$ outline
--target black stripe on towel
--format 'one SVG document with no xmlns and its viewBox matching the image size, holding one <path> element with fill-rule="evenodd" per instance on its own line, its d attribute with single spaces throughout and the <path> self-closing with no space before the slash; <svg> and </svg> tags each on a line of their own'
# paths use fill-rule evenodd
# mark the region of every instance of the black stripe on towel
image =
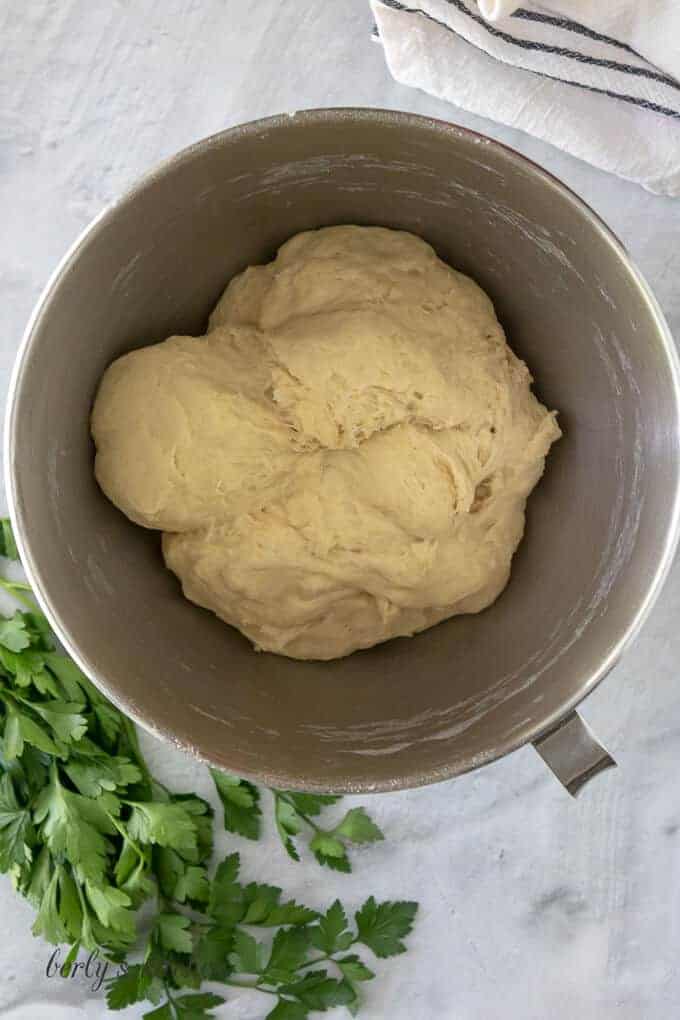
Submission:
<svg viewBox="0 0 680 1020">
<path fill-rule="evenodd" d="M 547 24 L 588 38 L 592 40 L 604 43 L 627 52 L 640 59 L 647 60 L 639 52 L 629 45 L 618 40 L 596 31 L 565 17 L 545 14 L 523 8 L 519 8 L 510 16 L 522 20 L 532 21 L 541 24 Z"/>
<path fill-rule="evenodd" d="M 531 51 L 544 52 L 574 60 L 578 62 L 657 81 L 674 88 L 680 91 L 680 83 L 664 73 L 650 69 L 603 58 L 597 58 L 565 47 L 555 46 L 533 40 L 522 39 L 493 26 L 480 15 L 472 11 L 460 0 L 444 0 L 449 4 L 481 26 L 491 35 L 519 48 Z"/>
<path fill-rule="evenodd" d="M 639 107 L 646 110 L 676 119 L 680 119 L 680 111 L 631 95 L 584 84 L 546 73 L 527 68 L 517 68 L 523 71 L 546 79 L 552 80 L 594 93 L 617 99 Z M 403 13 L 419 15 L 445 29 L 466 44 L 478 49 L 474 44 L 464 39 L 449 25 L 434 17 L 422 9 L 407 7 L 398 0 L 380 0 L 381 5 L 394 9 Z M 508 37 L 512 42 L 518 42 L 512 37 Z M 495 59 L 492 54 L 487 54 L 491 59 Z M 466 8 L 460 8 L 469 14 Z"/>
</svg>

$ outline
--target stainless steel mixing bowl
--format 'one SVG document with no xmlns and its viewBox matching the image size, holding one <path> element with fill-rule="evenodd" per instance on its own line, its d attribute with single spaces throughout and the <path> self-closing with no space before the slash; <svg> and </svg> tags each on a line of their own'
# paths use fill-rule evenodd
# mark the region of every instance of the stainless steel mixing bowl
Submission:
<svg viewBox="0 0 680 1020">
<path fill-rule="evenodd" d="M 571 713 L 613 666 L 649 611 L 671 561 L 678 533 L 679 455 L 679 366 L 671 337 L 651 292 L 614 236 L 579 199 L 543 170 L 495 142 L 448 124 L 405 114 L 370 110 L 322 110 L 263 120 L 212 137 L 168 160 L 96 221 L 69 253 L 51 281 L 30 323 L 16 366 L 6 428 L 6 464 L 11 510 L 24 563 L 41 602 L 67 649 L 106 694 L 143 726 L 217 765 L 280 787 L 344 790 L 388 790 L 450 778 L 533 740 L 572 787 L 607 761 Z M 228 278 L 248 265 L 270 259 L 280 243 L 300 230 L 335 223 L 381 224 L 422 234 L 451 265 L 473 276 L 491 296 L 514 349 L 529 363 L 540 399 L 559 410 L 565 437 L 551 451 L 545 476 L 529 501 L 526 536 L 515 558 L 511 582 L 493 608 L 331 663 L 303 663 L 254 652 L 244 637 L 182 598 L 176 579 L 163 567 L 158 536 L 129 523 L 95 485 L 87 416 L 104 367 L 123 352 L 176 333 L 199 333 Z"/>
</svg>

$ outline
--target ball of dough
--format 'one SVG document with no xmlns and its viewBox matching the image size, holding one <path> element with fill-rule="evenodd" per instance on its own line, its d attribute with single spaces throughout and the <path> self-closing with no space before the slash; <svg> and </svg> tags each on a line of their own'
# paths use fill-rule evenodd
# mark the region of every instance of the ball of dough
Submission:
<svg viewBox="0 0 680 1020">
<path fill-rule="evenodd" d="M 180 579 L 186 596 L 241 630 L 258 648 L 302 659 L 332 659 L 400 635 L 410 635 L 455 614 L 481 611 L 496 599 L 508 581 L 512 556 L 523 534 L 525 501 L 542 473 L 547 452 L 560 433 L 554 416 L 531 394 L 529 369 L 511 352 L 487 295 L 470 279 L 445 265 L 426 242 L 408 233 L 372 227 L 341 226 L 306 232 L 285 243 L 272 263 L 250 268 L 232 280 L 212 314 L 205 337 L 176 337 L 118 358 L 103 376 L 92 415 L 97 480 L 108 497 L 139 525 L 162 530 L 165 561 Z"/>
</svg>

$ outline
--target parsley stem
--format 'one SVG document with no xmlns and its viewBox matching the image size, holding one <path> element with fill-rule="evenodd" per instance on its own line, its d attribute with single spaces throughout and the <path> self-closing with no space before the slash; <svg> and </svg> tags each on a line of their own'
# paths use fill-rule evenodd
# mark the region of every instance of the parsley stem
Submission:
<svg viewBox="0 0 680 1020">
<path fill-rule="evenodd" d="M 70 864 L 71 872 L 76 888 L 82 914 L 80 942 L 87 949 L 91 951 L 101 952 L 102 956 L 106 957 L 106 950 L 95 941 L 92 931 L 89 918 L 89 908 L 84 893 L 81 882 L 74 872 L 73 864 Z"/>
<path fill-rule="evenodd" d="M 139 745 L 137 733 L 134 725 L 128 717 L 121 713 L 122 724 L 128 740 L 129 748 L 135 763 L 139 768 L 150 787 L 155 781 L 141 752 Z"/>
<path fill-rule="evenodd" d="M 325 953 L 307 961 L 301 964 L 298 970 L 301 970 L 307 967 L 316 965 L 325 961 L 330 961 L 337 964 L 337 961 L 333 953 Z M 342 952 L 346 952 L 359 941 L 357 936 L 355 936 L 352 941 Z M 341 951 L 335 950 L 336 953 Z"/>
<path fill-rule="evenodd" d="M 289 797 L 287 794 L 277 791 L 276 795 L 286 802 L 307 825 L 314 829 L 316 833 L 321 833 L 326 834 L 331 830 L 326 830 L 317 825 L 310 816 L 301 811 Z"/>
<path fill-rule="evenodd" d="M 22 593 L 31 593 L 32 589 L 29 585 L 22 582 L 9 580 L 0 576 L 0 587 L 4 588 L 9 594 L 32 611 L 37 612 L 41 612 L 37 603 L 31 596 Z"/>
<path fill-rule="evenodd" d="M 175 1001 L 172 996 L 168 982 L 164 980 L 163 983 L 164 990 L 172 1011 L 174 1019 L 178 1017 L 178 1010 Z"/>
<path fill-rule="evenodd" d="M 333 960 L 335 963 L 331 954 L 326 953 L 326 954 L 321 955 L 302 963 L 298 969 L 301 970 L 307 967 L 329 960 Z"/>
<path fill-rule="evenodd" d="M 85 901 L 83 891 L 80 882 L 76 880 L 74 875 L 74 879 L 77 893 L 79 899 L 83 917 L 87 916 L 88 909 Z"/>
<path fill-rule="evenodd" d="M 139 846 L 129 835 L 127 831 L 110 812 L 106 812 L 109 819 L 118 832 L 129 845 L 134 849 L 141 861 L 146 861 L 146 856 Z"/>
<path fill-rule="evenodd" d="M 243 989 L 254 990 L 260 991 L 273 996 L 279 996 L 279 993 L 258 983 L 257 981 L 253 982 L 235 980 L 230 978 L 225 981 L 224 983 L 230 986 Z"/>
</svg>

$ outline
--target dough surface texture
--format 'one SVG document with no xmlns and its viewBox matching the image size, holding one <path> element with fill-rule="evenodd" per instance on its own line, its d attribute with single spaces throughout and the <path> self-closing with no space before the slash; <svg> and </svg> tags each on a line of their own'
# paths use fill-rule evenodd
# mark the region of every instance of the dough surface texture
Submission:
<svg viewBox="0 0 680 1020">
<path fill-rule="evenodd" d="M 472 280 L 442 263 L 428 244 L 411 234 L 375 227 L 340 226 L 301 233 L 282 246 L 274 262 L 249 268 L 232 280 L 212 314 L 205 337 L 177 336 L 122 356 L 104 374 L 92 413 L 96 476 L 103 491 L 133 522 L 162 531 L 165 562 L 181 581 L 185 596 L 241 630 L 258 648 L 302 659 L 332 659 L 400 635 L 411 635 L 455 614 L 478 612 L 493 603 L 508 581 L 513 554 L 523 534 L 525 501 L 542 474 L 547 451 L 560 434 L 555 418 L 531 393 L 528 367 L 511 352 L 488 297 Z"/>
</svg>

